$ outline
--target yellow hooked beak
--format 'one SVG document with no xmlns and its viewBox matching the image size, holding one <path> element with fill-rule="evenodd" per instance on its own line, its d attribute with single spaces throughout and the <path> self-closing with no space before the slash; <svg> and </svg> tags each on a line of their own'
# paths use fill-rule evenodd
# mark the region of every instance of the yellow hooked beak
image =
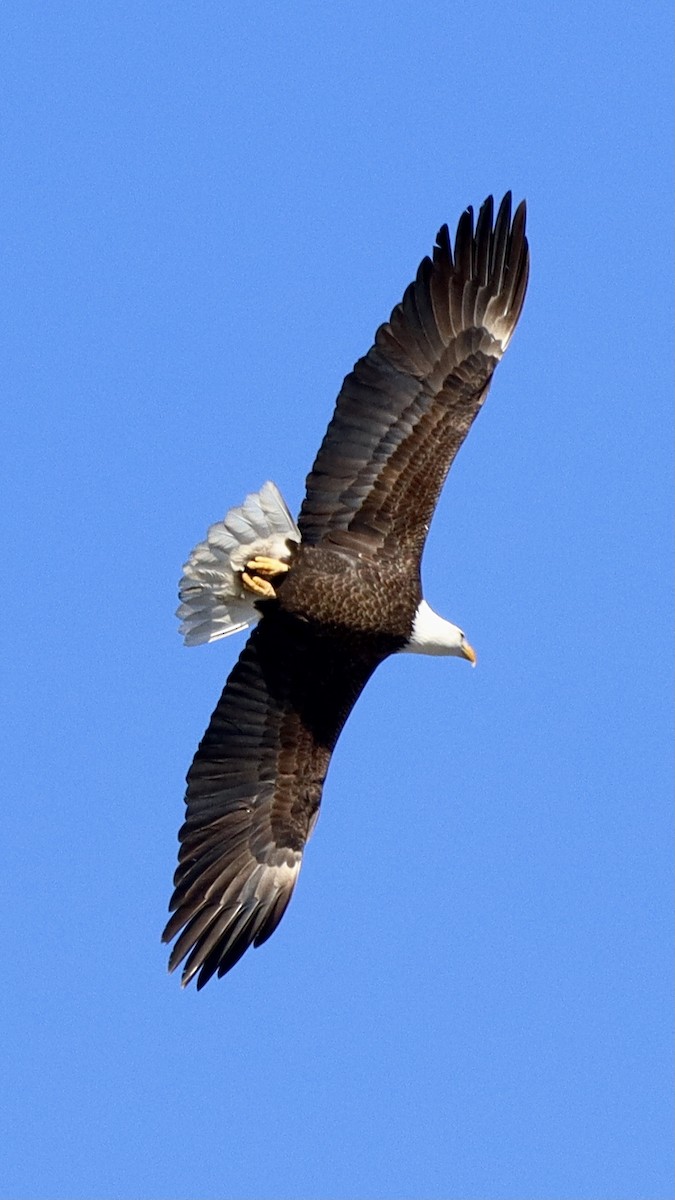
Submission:
<svg viewBox="0 0 675 1200">
<path fill-rule="evenodd" d="M 464 657 L 471 662 L 472 666 L 475 666 L 477 661 L 477 654 L 468 642 L 464 641 L 461 648 Z"/>
</svg>

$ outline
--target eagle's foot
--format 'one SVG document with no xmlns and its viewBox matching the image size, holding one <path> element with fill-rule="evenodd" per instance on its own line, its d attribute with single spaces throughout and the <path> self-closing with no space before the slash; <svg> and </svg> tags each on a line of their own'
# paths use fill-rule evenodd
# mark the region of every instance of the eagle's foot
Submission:
<svg viewBox="0 0 675 1200">
<path fill-rule="evenodd" d="M 247 589 L 252 592 L 260 599 L 273 599 L 277 596 L 275 590 L 269 580 L 262 578 L 256 574 L 251 574 L 247 571 L 242 571 L 241 576 L 242 582 Z"/>
<path fill-rule="evenodd" d="M 278 559 L 262 555 L 257 555 L 247 562 L 246 567 L 247 571 L 263 577 L 273 577 L 285 573 L 290 569 L 289 564 Z"/>
<path fill-rule="evenodd" d="M 245 587 L 261 599 L 274 599 L 277 594 L 271 580 L 289 571 L 289 564 L 279 559 L 263 555 L 256 555 L 249 560 L 241 574 L 241 578 Z"/>
</svg>

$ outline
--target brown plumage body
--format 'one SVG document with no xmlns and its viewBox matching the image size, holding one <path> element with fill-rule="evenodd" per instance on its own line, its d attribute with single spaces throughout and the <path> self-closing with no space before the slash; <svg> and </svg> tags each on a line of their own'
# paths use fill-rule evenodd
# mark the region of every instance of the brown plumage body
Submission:
<svg viewBox="0 0 675 1200">
<path fill-rule="evenodd" d="M 360 549 L 351 550 L 345 545 L 331 545 L 330 538 L 317 546 L 300 544 L 294 557 L 291 571 L 277 584 L 277 600 L 261 604 L 262 612 L 276 604 L 283 613 L 305 622 L 319 631 L 355 641 L 379 650 L 383 657 L 400 649 L 408 638 L 422 594 L 418 563 L 411 562 L 411 556 L 395 558 L 374 557 Z M 349 534 L 341 540 L 349 542 Z"/>
<path fill-rule="evenodd" d="M 178 937 L 169 962 L 172 969 L 187 955 L 183 983 L 198 973 L 198 986 L 230 969 L 249 946 L 262 944 L 275 929 L 291 898 L 305 845 L 315 823 L 331 753 L 350 710 L 380 661 L 409 645 L 421 600 L 420 561 L 430 522 L 447 472 L 486 396 L 493 373 L 515 328 L 524 301 L 529 262 L 523 203 L 512 220 L 510 194 L 502 202 L 494 224 L 491 197 L 481 208 L 475 231 L 470 208 L 460 218 L 453 251 L 446 225 L 440 231 L 432 259 L 425 258 L 400 304 L 376 334 L 375 343 L 345 379 L 336 408 L 313 467 L 298 522 L 301 538 L 288 573 L 276 583 L 276 598 L 260 602 L 261 617 L 230 676 L 187 776 L 187 809 L 165 941 Z"/>
</svg>

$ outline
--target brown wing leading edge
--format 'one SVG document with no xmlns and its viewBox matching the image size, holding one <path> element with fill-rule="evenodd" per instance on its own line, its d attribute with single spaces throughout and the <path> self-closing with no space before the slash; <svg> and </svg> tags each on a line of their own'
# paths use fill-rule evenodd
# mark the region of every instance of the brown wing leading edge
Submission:
<svg viewBox="0 0 675 1200">
<path fill-rule="evenodd" d="M 168 964 L 171 971 L 188 955 L 182 978 L 185 985 L 198 973 L 198 989 L 216 972 L 221 976 L 233 966 L 250 945 L 261 945 L 274 931 L 288 906 L 300 868 L 303 850 L 316 819 L 331 753 L 348 713 L 383 655 L 361 647 L 352 649 L 277 612 L 265 617 L 250 637 L 229 678 L 187 776 L 186 820 L 178 836 L 181 844 L 170 909 L 173 914 L 162 934 L 167 943 L 179 934 Z"/>
<path fill-rule="evenodd" d="M 525 202 L 520 203 L 511 222 L 511 193 L 503 198 L 494 225 L 492 196 L 482 204 L 474 233 L 472 208 L 466 209 L 459 221 L 453 250 L 446 225 L 440 230 L 432 259 L 425 258 L 402 300 L 376 334 L 375 343 L 344 381 L 332 418 L 310 475 L 298 523 L 304 542 L 315 544 L 325 539 L 359 545 L 369 553 L 420 556 L 444 479 L 486 396 L 493 373 L 516 326 L 524 301 L 529 267 Z"/>
</svg>

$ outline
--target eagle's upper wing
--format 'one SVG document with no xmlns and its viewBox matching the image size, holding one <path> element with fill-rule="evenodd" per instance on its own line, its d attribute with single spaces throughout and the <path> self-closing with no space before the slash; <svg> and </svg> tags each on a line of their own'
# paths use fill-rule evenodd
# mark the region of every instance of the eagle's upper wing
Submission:
<svg viewBox="0 0 675 1200">
<path fill-rule="evenodd" d="M 375 344 L 345 379 L 332 418 L 307 483 L 307 489 L 298 522 L 303 541 L 315 544 L 327 536 L 333 541 L 360 544 L 365 552 L 420 555 L 443 481 L 487 393 L 492 375 L 518 322 L 527 286 L 529 260 L 525 226 L 525 202 L 520 204 L 511 223 L 511 193 L 503 199 L 493 228 L 493 202 L 490 196 L 482 206 L 474 234 L 472 208 L 465 210 L 458 224 L 453 255 L 447 225 L 440 230 L 432 259 L 425 258 L 402 300 L 376 334 Z"/>
<path fill-rule="evenodd" d="M 331 752 L 348 714 L 379 659 L 345 653 L 345 648 L 287 616 L 269 614 L 252 634 L 229 678 L 188 774 L 186 821 L 180 833 L 181 846 L 170 908 L 173 914 L 162 936 L 168 942 L 180 933 L 169 960 L 171 970 L 188 954 L 183 974 L 184 985 L 199 971 L 198 988 L 216 972 L 221 976 L 232 967 L 251 944 L 259 945 L 273 933 L 288 906 L 300 868 L 303 850 L 315 822 Z"/>
</svg>

